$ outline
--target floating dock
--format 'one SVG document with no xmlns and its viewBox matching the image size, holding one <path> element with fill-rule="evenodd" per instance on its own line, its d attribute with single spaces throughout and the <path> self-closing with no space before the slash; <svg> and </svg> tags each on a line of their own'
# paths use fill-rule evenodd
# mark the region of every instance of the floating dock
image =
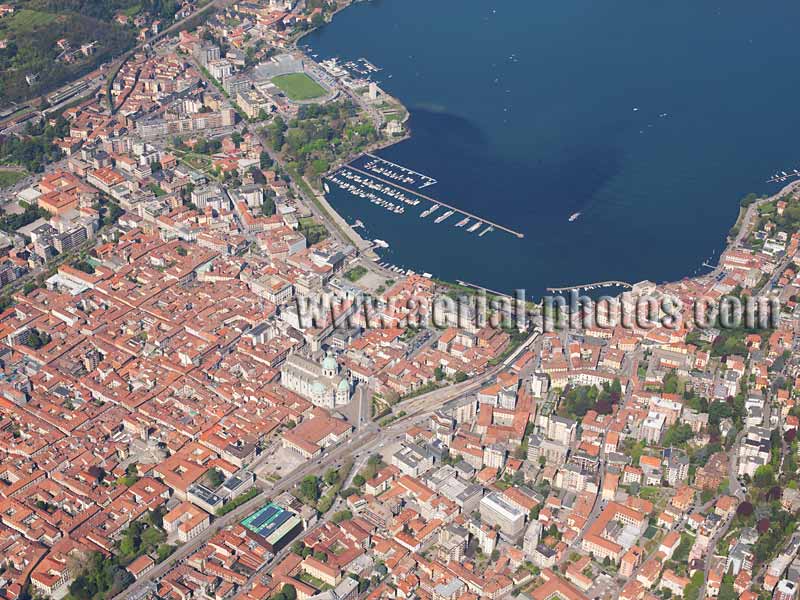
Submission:
<svg viewBox="0 0 800 600">
<path fill-rule="evenodd" d="M 509 233 L 521 239 L 524 238 L 524 234 L 488 220 L 437 199 L 435 199 L 419 192 L 386 180 L 373 173 L 368 172 L 356 167 L 351 164 L 347 168 L 387 184 L 392 185 L 403 191 L 416 195 L 436 205 L 440 205 L 464 215 L 464 216 L 473 218 L 480 222 L 502 231 Z"/>
</svg>

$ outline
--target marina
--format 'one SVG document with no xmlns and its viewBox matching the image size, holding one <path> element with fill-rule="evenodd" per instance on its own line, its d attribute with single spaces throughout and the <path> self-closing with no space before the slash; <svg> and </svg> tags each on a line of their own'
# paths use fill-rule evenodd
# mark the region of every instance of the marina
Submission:
<svg viewBox="0 0 800 600">
<path fill-rule="evenodd" d="M 431 214 L 441 206 L 448 209 L 465 217 L 474 219 L 478 222 L 466 231 L 470 232 L 474 231 L 483 225 L 490 226 L 480 234 L 483 235 L 491 231 L 498 230 L 508 233 L 520 239 L 524 238 L 524 234 L 454 206 L 416 191 L 394 182 L 385 180 L 381 177 L 351 164 L 343 170 L 354 172 L 362 177 L 358 179 L 352 176 L 349 178 L 356 182 L 363 181 L 365 177 L 372 182 L 372 185 L 377 185 L 392 186 L 400 192 L 417 196 L 432 203 L 432 208 L 428 211 L 423 212 L 420 216 L 424 218 Z M 406 170 L 412 173 L 414 171 Z"/>
<path fill-rule="evenodd" d="M 436 184 L 437 180 L 431 177 L 425 175 L 369 153 L 364 154 L 371 159 L 363 165 L 363 169 L 370 171 L 386 179 L 405 185 L 414 186 L 418 189 L 422 189 Z"/>
<path fill-rule="evenodd" d="M 633 285 L 624 281 L 608 280 L 610 281 L 606 281 L 563 287 L 558 287 L 546 288 L 548 292 L 555 293 L 561 293 L 566 292 L 586 290 L 588 291 L 600 288 L 617 287 L 631 289 Z"/>
<path fill-rule="evenodd" d="M 328 177 L 329 181 L 341 189 L 347 191 L 353 195 L 368 200 L 372 203 L 396 214 L 402 214 L 406 211 L 404 204 L 415 206 L 419 204 L 419 200 L 411 199 L 402 194 L 396 194 L 392 190 L 388 190 L 382 185 L 355 175 L 349 171 L 346 170 Z M 388 200 L 379 194 L 386 194 L 398 203 Z M 326 192 L 330 192 L 330 187 L 326 181 L 324 185 Z M 361 220 L 357 220 L 356 226 L 365 226 Z"/>
<path fill-rule="evenodd" d="M 776 172 L 771 178 L 767 180 L 767 183 L 782 183 L 796 177 L 800 177 L 800 170 L 794 169 L 789 172 L 785 171 Z"/>
</svg>

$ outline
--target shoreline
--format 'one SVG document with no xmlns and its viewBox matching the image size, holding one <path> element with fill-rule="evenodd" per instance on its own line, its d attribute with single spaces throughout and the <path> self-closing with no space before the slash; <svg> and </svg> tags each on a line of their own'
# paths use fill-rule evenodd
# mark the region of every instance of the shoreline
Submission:
<svg viewBox="0 0 800 600">
<path fill-rule="evenodd" d="M 659 287 L 676 283 L 680 281 L 692 281 L 718 274 L 723 268 L 720 261 L 723 255 L 739 246 L 754 223 L 753 214 L 760 206 L 776 200 L 800 187 L 800 179 L 789 183 L 770 196 L 759 197 L 746 207 L 740 205 L 736 217 L 725 238 L 725 243 L 721 249 L 715 267 L 706 274 L 690 276 L 655 284 Z M 308 35 L 332 24 L 334 18 L 338 13 L 359 3 L 359 0 L 355 0 L 337 8 L 324 23 L 305 32 L 292 42 L 295 51 L 301 52 L 307 59 L 319 65 L 319 63 L 298 46 L 299 42 Z M 344 223 L 347 234 L 352 234 L 354 239 L 363 242 L 363 238 L 352 228 L 327 199 L 323 190 L 317 195 L 323 198 L 326 211 L 337 224 Z M 368 148 L 365 152 L 372 152 L 387 148 L 411 138 L 413 133 L 407 126 L 404 134 L 396 139 L 390 139 L 379 142 Z M 462 290 L 472 288 L 476 291 L 486 289 L 482 284 L 459 280 L 450 282 L 434 277 L 436 281 L 453 289 Z M 411 117 L 411 112 L 400 98 L 384 92 L 391 96 L 405 109 L 406 115 L 402 122 L 404 126 Z M 330 168 L 322 177 L 323 179 L 333 172 L 356 159 L 352 158 L 346 162 Z M 542 307 L 545 295 L 537 301 L 531 301 Z M 495 292 L 509 297 L 513 297 L 510 293 Z M 371 248 L 372 254 L 377 255 Z"/>
</svg>

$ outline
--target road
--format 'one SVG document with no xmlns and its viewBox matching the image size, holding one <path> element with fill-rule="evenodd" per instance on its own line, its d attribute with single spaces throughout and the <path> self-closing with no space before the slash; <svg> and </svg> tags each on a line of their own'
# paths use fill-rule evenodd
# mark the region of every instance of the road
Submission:
<svg viewBox="0 0 800 600">
<path fill-rule="evenodd" d="M 361 458 L 400 438 L 408 427 L 424 420 L 451 400 L 473 393 L 488 383 L 515 361 L 539 336 L 539 331 L 535 332 L 502 362 L 476 378 L 435 390 L 401 403 L 397 406 L 408 414 L 384 428 L 373 422 L 365 426 L 347 441 L 334 448 L 322 458 L 315 461 L 309 461 L 270 488 L 259 482 L 258 487 L 268 492 L 270 497 L 275 497 L 295 487 L 306 475 L 321 473 L 341 460 L 353 458 L 355 464 Z M 114 600 L 122 600 L 141 590 L 150 582 L 163 576 L 180 561 L 188 557 L 210 540 L 219 530 L 234 523 L 265 503 L 263 494 L 252 499 L 228 514 L 215 520 L 210 528 L 179 548 L 176 552 L 139 579 Z"/>
</svg>

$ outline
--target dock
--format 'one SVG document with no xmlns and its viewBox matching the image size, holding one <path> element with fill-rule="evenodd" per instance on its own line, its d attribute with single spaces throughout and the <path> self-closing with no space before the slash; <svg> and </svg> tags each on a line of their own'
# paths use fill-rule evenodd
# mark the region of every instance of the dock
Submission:
<svg viewBox="0 0 800 600">
<path fill-rule="evenodd" d="M 437 184 L 437 180 L 433 178 L 383 158 L 368 152 L 363 153 L 374 160 L 380 161 L 393 167 L 404 173 L 415 176 L 423 182 L 419 189 Z"/>
<path fill-rule="evenodd" d="M 361 169 L 352 165 L 348 165 L 347 168 L 357 172 L 365 176 L 378 180 L 385 184 L 393 186 L 408 193 L 413 194 L 435 204 L 441 205 L 446 207 L 465 216 L 473 218 L 497 229 L 511 234 L 521 239 L 524 238 L 524 234 L 488 220 L 437 199 L 435 199 L 412 189 L 407 188 L 382 178 L 373 173 Z"/>
<path fill-rule="evenodd" d="M 767 180 L 767 183 L 781 183 L 793 178 L 800 178 L 800 172 L 798 169 L 794 169 L 790 172 L 782 171 L 777 173 Z"/>
<path fill-rule="evenodd" d="M 584 290 L 591 290 L 599 288 L 614 287 L 620 287 L 630 289 L 634 286 L 628 282 L 608 280 L 610 281 L 604 281 L 592 283 L 562 287 L 546 288 L 548 292 L 555 293 L 559 293 Z"/>
</svg>

